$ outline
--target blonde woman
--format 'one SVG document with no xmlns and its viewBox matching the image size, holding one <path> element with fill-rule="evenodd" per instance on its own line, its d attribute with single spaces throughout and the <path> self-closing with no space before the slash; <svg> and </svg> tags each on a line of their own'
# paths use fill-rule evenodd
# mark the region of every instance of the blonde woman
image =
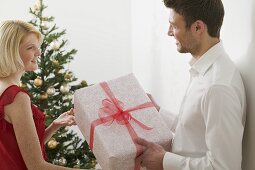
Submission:
<svg viewBox="0 0 255 170">
<path fill-rule="evenodd" d="M 45 130 L 44 120 L 45 116 L 35 105 L 31 104 L 30 98 L 26 91 L 22 90 L 18 85 L 22 74 L 26 71 L 35 71 L 38 67 L 37 60 L 40 55 L 40 46 L 43 38 L 40 32 L 34 28 L 31 24 L 21 21 L 5 21 L 0 24 L 0 170 L 23 170 L 27 169 L 32 170 L 53 170 L 57 169 L 60 170 L 71 169 L 68 168 L 57 166 L 46 162 L 46 156 L 44 148 L 44 145 L 54 132 L 63 126 L 70 126 L 75 124 L 73 109 L 62 114 Z"/>
</svg>

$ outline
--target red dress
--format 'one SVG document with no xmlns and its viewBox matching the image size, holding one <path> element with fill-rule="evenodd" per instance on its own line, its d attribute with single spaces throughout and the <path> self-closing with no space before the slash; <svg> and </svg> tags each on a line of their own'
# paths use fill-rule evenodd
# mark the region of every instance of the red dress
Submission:
<svg viewBox="0 0 255 170">
<path fill-rule="evenodd" d="M 15 85 L 11 85 L 13 86 L 10 86 L 4 91 L 0 97 L 0 170 L 25 170 L 27 169 L 19 149 L 12 124 L 11 124 L 4 119 L 4 106 L 5 106 L 12 103 L 15 97 L 19 92 L 23 92 L 27 94 L 27 92 Z M 31 104 L 31 108 L 33 113 L 33 117 L 36 128 L 40 143 L 43 157 L 46 161 L 46 156 L 44 144 L 45 125 L 44 123 L 45 117 L 44 113 L 39 110 L 35 105 Z M 31 150 L 33 149 L 32 147 Z"/>
</svg>

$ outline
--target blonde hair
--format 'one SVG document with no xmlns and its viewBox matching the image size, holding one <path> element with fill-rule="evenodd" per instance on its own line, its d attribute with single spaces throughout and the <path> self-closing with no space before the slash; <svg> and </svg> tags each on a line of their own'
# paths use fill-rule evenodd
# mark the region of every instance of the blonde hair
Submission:
<svg viewBox="0 0 255 170">
<path fill-rule="evenodd" d="M 7 21 L 1 22 L 0 27 L 0 78 L 7 77 L 11 74 L 21 70 L 24 66 L 19 53 L 19 48 L 22 41 L 29 33 L 33 33 L 37 36 L 40 43 L 41 45 L 43 37 L 41 33 L 31 24 L 23 21 L 17 20 L 9 20 Z"/>
</svg>

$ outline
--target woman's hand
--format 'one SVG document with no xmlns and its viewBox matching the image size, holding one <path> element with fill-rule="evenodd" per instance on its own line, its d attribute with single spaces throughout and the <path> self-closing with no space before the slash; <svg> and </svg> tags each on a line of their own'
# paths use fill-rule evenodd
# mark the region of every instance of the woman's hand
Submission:
<svg viewBox="0 0 255 170">
<path fill-rule="evenodd" d="M 74 113 L 74 109 L 73 108 L 68 111 L 61 114 L 58 118 L 53 121 L 53 124 L 54 126 L 59 128 L 65 126 L 69 126 L 76 125 Z"/>
</svg>

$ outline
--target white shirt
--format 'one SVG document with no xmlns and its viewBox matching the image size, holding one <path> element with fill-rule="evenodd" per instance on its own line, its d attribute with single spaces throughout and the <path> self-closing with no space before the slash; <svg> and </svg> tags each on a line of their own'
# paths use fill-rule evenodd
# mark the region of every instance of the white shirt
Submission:
<svg viewBox="0 0 255 170">
<path fill-rule="evenodd" d="M 190 70 L 190 82 L 183 100 L 178 117 L 174 119 L 170 117 L 169 112 L 160 111 L 164 118 L 169 118 L 169 124 L 174 133 L 174 138 L 172 142 L 172 152 L 167 152 L 164 157 L 163 162 L 164 170 L 240 170 L 242 158 L 242 142 L 245 120 L 245 93 L 243 83 L 239 72 L 224 50 L 221 41 L 208 50 L 201 58 L 196 61 L 193 59 Z"/>
</svg>

